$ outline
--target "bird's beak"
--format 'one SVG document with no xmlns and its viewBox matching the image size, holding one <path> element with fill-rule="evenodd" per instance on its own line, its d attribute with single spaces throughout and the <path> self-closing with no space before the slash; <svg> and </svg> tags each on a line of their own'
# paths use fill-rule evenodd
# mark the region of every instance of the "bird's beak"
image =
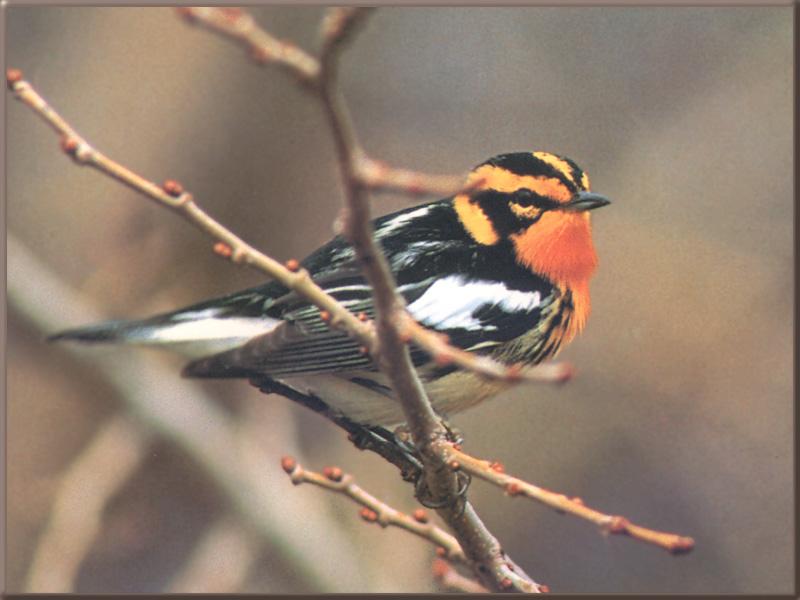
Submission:
<svg viewBox="0 0 800 600">
<path fill-rule="evenodd" d="M 570 212 L 580 212 L 592 210 L 612 203 L 609 199 L 601 195 L 592 192 L 580 191 L 571 200 L 560 207 L 562 210 Z"/>
</svg>

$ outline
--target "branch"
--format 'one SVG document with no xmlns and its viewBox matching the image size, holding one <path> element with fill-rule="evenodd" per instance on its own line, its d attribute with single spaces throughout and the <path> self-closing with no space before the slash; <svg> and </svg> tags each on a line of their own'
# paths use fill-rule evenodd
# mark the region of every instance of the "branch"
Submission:
<svg viewBox="0 0 800 600">
<path fill-rule="evenodd" d="M 358 162 L 364 156 L 338 85 L 337 45 L 323 39 L 323 48 L 329 50 L 320 57 L 321 70 L 318 92 L 334 139 L 346 200 L 343 218 L 345 235 L 352 245 L 372 288 L 376 314 L 376 327 L 380 342 L 378 362 L 382 372 L 387 375 L 392 388 L 402 405 L 405 418 L 416 448 L 423 462 L 425 482 L 433 500 L 439 507 L 437 512 L 454 531 L 458 540 L 482 581 L 493 589 L 538 592 L 540 587 L 506 556 L 496 538 L 491 534 L 467 500 L 459 496 L 459 479 L 447 468 L 443 448 L 447 443 L 447 432 L 434 411 L 411 361 L 403 330 L 404 302 L 397 292 L 389 266 L 372 234 L 369 199 L 358 179 Z M 331 9 L 329 14 L 340 15 L 347 9 Z"/>
<path fill-rule="evenodd" d="M 180 7 L 178 11 L 189 23 L 198 24 L 213 32 L 229 38 L 244 46 L 250 53 L 251 58 L 261 65 L 277 65 L 296 77 L 300 83 L 308 85 L 316 83 L 319 73 L 319 64 L 316 59 L 293 44 L 278 39 L 261 29 L 250 15 L 237 8 Z"/>
<path fill-rule="evenodd" d="M 390 191 L 403 193 L 413 198 L 418 196 L 429 195 L 440 197 L 448 197 L 472 191 L 482 184 L 484 179 L 480 178 L 465 184 L 466 176 L 440 175 L 425 174 L 412 170 L 395 168 L 385 163 L 362 155 L 356 166 L 356 176 L 359 183 L 363 186 L 373 191 L 380 192 Z"/>
<path fill-rule="evenodd" d="M 405 336 L 432 356 L 434 361 L 441 366 L 454 364 L 465 370 L 476 373 L 488 379 L 502 380 L 511 383 L 525 382 L 548 383 L 564 383 L 573 377 L 575 369 L 568 363 L 545 363 L 531 367 L 523 368 L 518 364 L 507 366 L 488 357 L 469 352 L 449 344 L 445 335 L 426 328 L 405 311 L 402 316 Z"/>
<path fill-rule="evenodd" d="M 322 57 L 321 62 L 331 61 L 338 58 L 338 54 L 353 37 L 357 30 L 375 8 L 371 8 L 350 6 L 333 8 L 327 10 L 321 22 L 319 36 L 322 43 L 320 53 Z"/>
<path fill-rule="evenodd" d="M 301 393 L 290 387 L 268 377 L 260 378 L 253 377 L 249 381 L 262 392 L 278 394 L 311 410 L 318 413 L 347 432 L 350 440 L 358 448 L 362 450 L 368 450 L 377 454 L 400 469 L 402 478 L 407 481 L 415 481 L 419 478 L 421 466 L 408 455 L 395 441 L 392 433 L 380 427 L 368 427 L 354 422 L 338 413 L 314 397 Z"/>
<path fill-rule="evenodd" d="M 525 496 L 553 508 L 562 513 L 568 513 L 597 525 L 603 532 L 613 534 L 625 534 L 635 539 L 664 548 L 674 554 L 690 553 L 694 546 L 693 538 L 653 530 L 634 524 L 624 517 L 605 514 L 586 506 L 579 497 L 570 498 L 565 495 L 550 491 L 505 473 L 502 464 L 474 458 L 451 445 L 446 451 L 451 468 L 455 471 L 462 471 L 491 483 L 503 489 L 510 497 Z"/>
<path fill-rule="evenodd" d="M 358 182 L 356 163 L 363 154 L 345 103 L 338 88 L 337 50 L 340 46 L 341 38 L 337 38 L 337 44 L 328 39 L 323 39 L 323 49 L 327 50 L 320 58 L 321 67 L 318 92 L 335 144 L 342 182 L 345 189 L 345 204 L 343 216 L 343 233 L 353 247 L 372 290 L 376 316 L 376 327 L 380 341 L 378 364 L 389 379 L 392 388 L 402 403 L 407 422 L 415 443 L 427 467 L 434 457 L 429 452 L 430 440 L 446 437 L 446 433 L 430 404 L 420 380 L 415 371 L 397 317 L 404 308 L 404 302 L 397 292 L 389 265 L 372 233 L 369 199 L 364 188 Z M 448 497 L 457 490 L 456 477 L 450 476 L 428 481 L 435 496 Z M 344 9 L 331 9 L 327 20 L 347 20 L 342 15 L 358 14 Z M 353 28 L 341 27 L 347 32 Z"/>
<path fill-rule="evenodd" d="M 458 592 L 467 593 L 481 593 L 485 594 L 490 592 L 486 588 L 475 581 L 462 575 L 449 563 L 441 558 L 433 560 L 432 571 L 434 577 L 442 587 Z M 549 591 L 544 588 L 543 592 Z M 547 586 L 539 586 L 543 588 Z"/>
<path fill-rule="evenodd" d="M 364 521 L 377 523 L 382 527 L 394 526 L 405 530 L 443 549 L 443 555 L 449 560 L 460 563 L 466 563 L 467 559 L 457 540 L 453 536 L 429 522 L 426 512 L 421 509 L 415 510 L 412 516 L 402 513 L 376 498 L 354 483 L 353 477 L 337 467 L 327 467 L 320 473 L 304 469 L 294 458 L 286 456 L 281 459 L 281 466 L 290 477 L 293 484 L 309 483 L 346 496 L 364 508 L 359 512 Z"/>
</svg>

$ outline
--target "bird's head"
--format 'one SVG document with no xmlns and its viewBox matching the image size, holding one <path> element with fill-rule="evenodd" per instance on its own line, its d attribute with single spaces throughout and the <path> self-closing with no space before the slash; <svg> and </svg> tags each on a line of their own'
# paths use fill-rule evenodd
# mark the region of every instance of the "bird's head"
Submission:
<svg viewBox="0 0 800 600">
<path fill-rule="evenodd" d="M 476 242 L 491 246 L 507 240 L 512 244 L 518 263 L 557 283 L 569 286 L 585 285 L 596 267 L 597 259 L 592 242 L 589 211 L 610 203 L 609 199 L 591 192 L 588 175 L 570 159 L 546 152 L 523 152 L 498 155 L 477 166 L 470 174 L 469 180 L 474 186 L 469 193 L 460 194 L 454 198 L 454 206 L 463 225 Z"/>
</svg>

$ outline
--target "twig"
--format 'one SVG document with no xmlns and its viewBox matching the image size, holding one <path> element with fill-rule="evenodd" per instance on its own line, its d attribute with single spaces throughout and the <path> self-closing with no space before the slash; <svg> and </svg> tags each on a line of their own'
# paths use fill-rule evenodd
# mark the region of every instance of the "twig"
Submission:
<svg viewBox="0 0 800 600">
<path fill-rule="evenodd" d="M 358 27 L 362 25 L 374 8 L 349 6 L 351 7 L 339 7 L 328 9 L 325 14 L 320 25 L 319 35 L 321 42 L 321 49 L 322 63 L 327 59 L 333 60 L 338 58 L 337 54 L 343 49 L 347 42 L 351 40 Z"/>
<path fill-rule="evenodd" d="M 341 43 L 340 36 L 335 44 L 324 39 L 323 46 L 328 52 L 321 56 L 319 95 L 335 143 L 342 181 L 345 189 L 344 234 L 353 247 L 372 290 L 376 316 L 376 327 L 380 342 L 378 361 L 382 371 L 388 376 L 393 389 L 402 403 L 407 422 L 417 447 L 426 462 L 433 457 L 426 455 L 428 445 L 433 439 L 446 437 L 446 433 L 433 410 L 413 366 L 397 317 L 404 308 L 404 303 L 397 291 L 389 265 L 372 233 L 369 201 L 365 189 L 358 184 L 356 163 L 363 155 L 348 111 L 338 87 L 338 67 L 335 50 Z M 450 481 L 431 482 L 434 492 L 441 497 L 446 497 L 456 491 L 455 477 L 444 478 Z M 342 9 L 330 9 L 337 14 Z"/>
<path fill-rule="evenodd" d="M 438 511 L 457 532 L 473 562 L 482 566 L 478 573 L 497 589 L 515 588 L 533 592 L 538 588 L 519 568 L 512 569 L 499 544 L 487 530 L 469 504 L 456 498 L 459 482 L 448 469 L 441 449 L 446 438 L 446 431 L 434 413 L 411 363 L 402 324 L 404 304 L 396 289 L 388 265 L 372 235 L 368 199 L 359 178 L 359 166 L 364 157 L 337 85 L 337 53 L 365 13 L 356 9 L 333 9 L 328 13 L 323 30 L 323 51 L 315 73 L 303 52 L 277 41 L 255 25 L 251 18 L 240 11 L 216 9 L 191 9 L 187 14 L 200 19 L 209 27 L 245 43 L 262 59 L 278 63 L 306 82 L 315 81 L 313 88 L 321 100 L 334 138 L 346 193 L 345 233 L 353 245 L 372 286 L 376 307 L 379 347 L 372 328 L 357 319 L 311 282 L 308 274 L 295 263 L 288 268 L 260 253 L 204 213 L 178 183 L 170 181 L 159 187 L 94 150 L 23 80 L 19 71 L 9 70 L 8 80 L 17 97 L 30 106 L 62 135 L 62 147 L 81 164 L 88 164 L 113 177 L 177 212 L 218 240 L 214 250 L 234 261 L 255 266 L 304 295 L 330 314 L 332 325 L 340 324 L 364 343 L 377 358 L 403 405 L 407 422 L 424 463 L 427 487 L 434 499 L 452 499 Z"/>
<path fill-rule="evenodd" d="M 250 51 L 250 56 L 259 64 L 274 64 L 284 69 L 304 84 L 315 84 L 319 74 L 319 63 L 315 58 L 291 43 L 279 40 L 262 29 L 249 14 L 237 8 L 180 7 L 178 11 L 188 22 L 200 24 L 209 30 L 234 40 Z"/>
<path fill-rule="evenodd" d="M 447 197 L 471 191 L 481 184 L 481 178 L 466 184 L 466 176 L 424 174 L 413 170 L 395 168 L 383 162 L 367 157 L 363 155 L 356 165 L 356 177 L 360 184 L 375 192 L 401 192 L 413 198 L 425 195 L 432 195 L 440 197 Z"/>
<path fill-rule="evenodd" d="M 524 382 L 549 383 L 564 383 L 574 376 L 574 368 L 568 363 L 545 363 L 531 367 L 522 367 L 518 364 L 507 366 L 488 357 L 465 351 L 449 344 L 444 335 L 426 328 L 416 321 L 406 312 L 402 319 L 405 333 L 415 344 L 431 355 L 434 361 L 441 365 L 455 364 L 461 368 L 478 374 L 488 379 L 503 380 L 511 383 Z"/>
<path fill-rule="evenodd" d="M 359 319 L 312 281 L 306 270 L 301 268 L 296 260 L 290 260 L 284 265 L 248 244 L 201 209 L 190 194 L 177 182 L 169 180 L 160 186 L 113 160 L 94 148 L 62 117 L 53 109 L 17 69 L 8 69 L 7 76 L 9 86 L 17 98 L 28 106 L 62 136 L 62 149 L 79 164 L 90 166 L 119 181 L 159 204 L 172 210 L 219 242 L 213 248 L 217 254 L 234 262 L 255 268 L 297 292 L 318 307 L 331 327 L 342 329 L 361 343 L 376 357 L 378 350 L 373 321 Z M 472 370 L 488 378 L 497 378 L 511 381 L 554 382 L 566 381 L 572 375 L 568 367 L 555 365 L 540 366 L 518 376 L 519 369 L 505 366 L 487 357 L 478 357 L 450 345 L 439 336 L 409 319 L 406 325 L 412 333 L 415 342 L 441 360 L 451 361 L 468 370 Z M 259 335 L 248 342 L 246 351 L 259 352 L 262 339 Z M 197 9 L 205 12 L 223 9 Z M 217 19 L 217 20 L 228 23 L 228 19 Z"/>
<path fill-rule="evenodd" d="M 152 438 L 151 434 L 124 416 L 115 416 L 103 425 L 72 463 L 61 478 L 47 523 L 38 543 L 27 576 L 26 591 L 32 593 L 66 593 L 74 591 L 79 568 L 92 546 L 101 528 L 102 514 L 108 502 L 122 487 L 139 467 L 145 458 Z"/>
<path fill-rule="evenodd" d="M 507 474 L 500 463 L 477 459 L 452 446 L 445 450 L 452 469 L 463 471 L 500 487 L 511 497 L 524 496 L 542 503 L 562 513 L 568 513 L 595 524 L 604 532 L 612 534 L 625 534 L 635 539 L 664 548 L 674 554 L 683 554 L 691 551 L 694 546 L 693 538 L 653 530 L 634 524 L 624 517 L 605 514 L 587 506 L 577 497 L 570 498 L 563 494 L 556 493 Z"/>
<path fill-rule="evenodd" d="M 440 558 L 433 560 L 432 571 L 434 577 L 442 587 L 458 592 L 469 593 L 489 593 L 489 590 L 477 582 L 460 574 L 451 564 Z"/>
<path fill-rule="evenodd" d="M 218 241 L 214 248 L 216 253 L 234 262 L 255 268 L 300 294 L 327 314 L 330 325 L 344 330 L 369 349 L 374 349 L 376 341 L 373 323 L 359 319 L 312 281 L 307 271 L 301 268 L 296 260 L 290 260 L 284 265 L 254 248 L 210 216 L 196 204 L 190 193 L 186 192 L 179 183 L 168 179 L 161 187 L 148 180 L 93 148 L 68 122 L 61 117 L 27 81 L 23 80 L 21 71 L 10 68 L 7 72 L 7 81 L 15 96 L 49 124 L 62 138 L 62 147 L 78 164 L 91 166 L 106 175 L 118 180 L 146 197 L 175 212 L 202 231 Z"/>
<path fill-rule="evenodd" d="M 395 509 L 370 494 L 355 483 L 353 477 L 337 467 L 327 467 L 320 473 L 304 469 L 294 458 L 286 456 L 281 459 L 281 466 L 290 477 L 293 484 L 310 483 L 328 490 L 344 495 L 363 507 L 360 515 L 365 521 L 377 523 L 384 528 L 392 526 L 406 530 L 444 550 L 444 556 L 449 560 L 460 563 L 466 563 L 467 559 L 457 540 L 453 536 L 429 522 L 425 511 L 418 509 L 410 516 Z"/>
<path fill-rule="evenodd" d="M 369 427 L 356 423 L 332 410 L 325 404 L 314 397 L 301 393 L 286 385 L 267 377 L 261 378 L 252 377 L 249 382 L 265 393 L 276 393 L 313 411 L 318 413 L 347 432 L 350 439 L 356 447 L 362 450 L 368 450 L 377 454 L 400 469 L 402 478 L 407 481 L 416 481 L 420 475 L 420 465 L 412 461 L 407 453 L 399 446 L 394 441 L 392 433 L 381 428 Z M 376 429 L 383 430 L 378 433 Z"/>
</svg>

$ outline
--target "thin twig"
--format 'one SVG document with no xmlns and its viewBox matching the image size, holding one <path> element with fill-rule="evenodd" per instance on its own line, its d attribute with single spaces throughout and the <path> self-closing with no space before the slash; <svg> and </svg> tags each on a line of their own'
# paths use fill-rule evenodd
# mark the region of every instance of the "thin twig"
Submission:
<svg viewBox="0 0 800 600">
<path fill-rule="evenodd" d="M 460 563 L 466 563 L 467 559 L 457 540 L 453 536 L 429 522 L 425 511 L 418 509 L 410 516 L 393 508 L 370 494 L 355 483 L 353 477 L 337 467 L 327 467 L 320 473 L 304 469 L 294 458 L 286 456 L 281 459 L 282 468 L 290 477 L 293 484 L 310 483 L 328 490 L 344 495 L 363 507 L 360 515 L 365 521 L 378 523 L 382 527 L 394 526 L 405 530 L 433 544 L 438 548 L 444 549 L 444 556 L 449 560 Z"/>
<path fill-rule="evenodd" d="M 483 182 L 480 178 L 468 183 L 466 175 L 446 175 L 426 174 L 412 170 L 395 168 L 381 161 L 375 160 L 363 155 L 356 165 L 356 176 L 360 184 L 376 192 L 399 192 L 414 198 L 425 195 L 431 195 L 441 197 L 448 197 L 472 191 Z"/>
<path fill-rule="evenodd" d="M 319 74 L 319 62 L 312 56 L 291 43 L 278 39 L 259 27 L 252 17 L 240 9 L 232 7 L 179 7 L 178 12 L 190 23 L 197 23 L 209 30 L 232 39 L 250 51 L 250 56 L 259 64 L 273 64 L 281 67 L 304 84 L 315 84 Z"/>
<path fill-rule="evenodd" d="M 321 40 L 321 46 L 320 55 L 333 60 L 336 56 L 353 37 L 358 27 L 362 25 L 374 8 L 349 6 L 332 8 L 327 10 L 320 25 L 319 36 Z"/>
<path fill-rule="evenodd" d="M 470 593 L 490 593 L 487 589 L 476 581 L 460 574 L 450 563 L 440 558 L 433 560 L 432 571 L 434 577 L 443 588 L 449 589 L 457 592 Z"/>
<path fill-rule="evenodd" d="M 395 443 L 392 433 L 386 430 L 376 432 L 377 427 L 368 427 L 354 422 L 335 411 L 315 397 L 301 393 L 291 387 L 267 377 L 260 378 L 252 377 L 249 381 L 265 394 L 273 393 L 278 394 L 311 410 L 318 413 L 348 433 L 350 439 L 358 449 L 374 452 L 400 469 L 402 478 L 407 481 L 415 481 L 419 478 L 421 466 L 417 463 L 413 462 L 408 453 Z"/>
<path fill-rule="evenodd" d="M 205 212 L 179 183 L 169 180 L 160 186 L 115 161 L 93 147 L 59 114 L 51 107 L 29 82 L 22 79 L 22 72 L 9 68 L 7 75 L 9 85 L 17 98 L 28 106 L 62 136 L 62 149 L 79 164 L 90 166 L 119 181 L 157 203 L 174 211 L 199 229 L 218 241 L 213 250 L 218 254 L 234 262 L 255 268 L 300 294 L 320 309 L 326 322 L 332 327 L 344 330 L 367 348 L 374 357 L 378 352 L 374 325 L 369 319 L 359 319 L 312 281 L 307 271 L 294 260 L 289 260 L 285 265 L 263 253 L 244 241 Z M 409 319 L 405 323 L 415 342 L 440 360 L 452 362 L 465 369 L 474 371 L 487 378 L 513 381 L 554 382 L 565 382 L 572 374 L 568 366 L 554 365 L 541 366 L 522 372 L 515 367 L 507 367 L 487 357 L 480 357 L 461 350 L 449 344 L 441 337 Z M 248 342 L 246 351 L 258 353 L 262 339 L 259 335 Z"/>
<path fill-rule="evenodd" d="M 603 532 L 613 534 L 624 534 L 641 541 L 661 547 L 674 554 L 683 554 L 691 551 L 694 546 L 694 538 L 653 530 L 634 524 L 624 517 L 606 514 L 586 506 L 580 498 L 576 497 L 571 498 L 563 494 L 556 493 L 507 474 L 500 463 L 478 459 L 451 445 L 446 451 L 452 469 L 463 471 L 500 487 L 511 497 L 525 496 L 553 508 L 562 513 L 567 513 L 596 524 Z"/>
<path fill-rule="evenodd" d="M 401 313 L 405 303 L 397 291 L 390 267 L 373 235 L 371 224 L 369 199 L 364 188 L 358 184 L 355 165 L 363 154 L 349 112 L 338 87 L 338 69 L 336 49 L 339 44 L 322 44 L 329 51 L 320 58 L 321 68 L 319 94 L 336 148 L 342 182 L 345 189 L 344 234 L 353 247 L 372 290 L 376 316 L 376 327 L 380 340 L 379 365 L 390 381 L 392 388 L 401 400 L 409 428 L 420 452 L 424 455 L 430 440 L 446 437 L 446 433 L 430 404 L 420 380 L 415 371 L 396 315 Z M 448 477 L 451 481 L 442 492 L 443 497 L 456 490 L 455 477 Z"/>
<path fill-rule="evenodd" d="M 574 368 L 568 363 L 546 363 L 530 367 L 523 367 L 518 364 L 508 366 L 490 358 L 460 349 L 448 343 L 445 335 L 426 328 L 411 317 L 408 313 L 403 313 L 404 333 L 418 346 L 430 354 L 434 361 L 441 366 L 455 364 L 461 368 L 478 374 L 488 379 L 500 380 L 512 383 L 525 382 L 548 383 L 564 383 L 574 376 Z"/>
</svg>

